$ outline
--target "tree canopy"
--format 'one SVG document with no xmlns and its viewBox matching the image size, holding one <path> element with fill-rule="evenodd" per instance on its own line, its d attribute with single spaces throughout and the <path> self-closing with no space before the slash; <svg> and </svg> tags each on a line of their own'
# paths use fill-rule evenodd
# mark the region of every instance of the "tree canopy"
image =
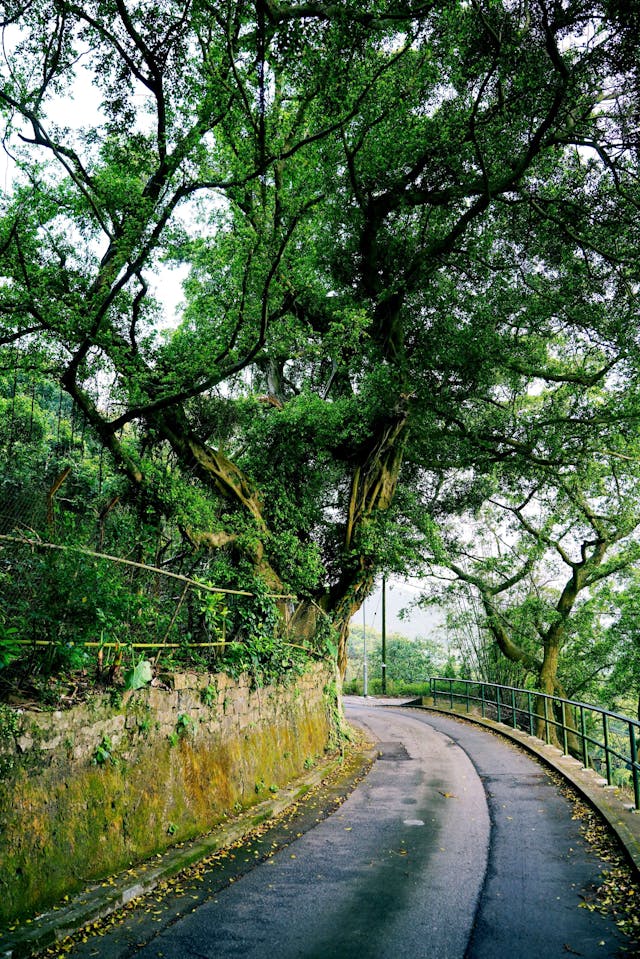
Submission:
<svg viewBox="0 0 640 959">
<path fill-rule="evenodd" d="M 496 499 L 525 537 L 534 500 L 541 509 L 535 542 L 592 569 L 600 553 L 633 532 L 637 402 L 637 45 L 633 22 L 614 1 L 382 0 L 372 4 L 197 0 L 17 0 L 6 3 L 0 109 L 11 173 L 0 196 L 0 337 L 2 366 L 35 369 L 59 383 L 123 475 L 175 524 L 191 548 L 212 551 L 213 570 L 248 565 L 270 590 L 298 596 L 297 629 L 313 632 L 321 609 L 338 627 L 343 672 L 348 624 L 380 570 L 409 572 L 443 553 L 436 522 Z M 185 271 L 184 306 L 174 316 L 163 315 L 163 286 L 176 266 Z M 577 560 L 562 537 L 581 543 Z"/>
</svg>

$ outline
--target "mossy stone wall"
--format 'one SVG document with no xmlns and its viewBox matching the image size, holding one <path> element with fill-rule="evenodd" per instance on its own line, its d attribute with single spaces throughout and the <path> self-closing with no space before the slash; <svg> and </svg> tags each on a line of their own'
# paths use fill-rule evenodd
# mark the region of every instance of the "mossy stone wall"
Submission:
<svg viewBox="0 0 640 959">
<path fill-rule="evenodd" d="M 325 666 L 317 665 L 287 685 L 253 689 L 247 676 L 236 680 L 224 675 L 172 674 L 160 685 L 133 692 L 115 706 L 107 694 L 68 711 L 47 713 L 24 710 L 0 715 L 0 926 L 40 912 L 89 883 L 118 872 L 176 843 L 206 832 L 225 817 L 260 800 L 301 773 L 325 751 L 333 736 L 332 676 Z"/>
</svg>

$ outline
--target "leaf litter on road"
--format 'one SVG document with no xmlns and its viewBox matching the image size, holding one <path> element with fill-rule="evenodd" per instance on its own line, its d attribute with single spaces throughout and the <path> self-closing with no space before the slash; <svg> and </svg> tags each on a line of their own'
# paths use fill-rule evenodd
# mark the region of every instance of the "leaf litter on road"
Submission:
<svg viewBox="0 0 640 959">
<path fill-rule="evenodd" d="M 288 805 L 285 810 L 255 826 L 241 838 L 219 849 L 172 877 L 159 882 L 152 891 L 129 902 L 104 918 L 93 921 L 38 954 L 45 959 L 55 959 L 76 949 L 79 956 L 92 955 L 80 947 L 87 941 L 113 934 L 127 938 L 126 927 L 131 926 L 140 943 L 151 940 L 162 926 L 197 908 L 200 904 L 214 897 L 223 887 L 236 881 L 246 870 L 263 861 L 269 862 L 277 851 L 286 847 L 303 833 L 295 827 L 304 821 L 304 831 L 332 814 L 344 801 L 369 770 L 372 761 L 364 754 L 370 744 L 364 742 L 358 731 L 354 731 L 353 743 L 345 749 L 341 765 L 318 783 L 305 790 L 304 796 Z M 241 850 L 254 852 L 250 864 L 244 859 L 238 859 Z M 103 880 L 106 887 L 113 883 L 114 876 Z"/>
<path fill-rule="evenodd" d="M 602 872 L 600 884 L 583 892 L 580 907 L 613 918 L 619 930 L 629 940 L 627 956 L 632 957 L 640 956 L 640 885 L 631 866 L 627 861 L 616 838 L 600 815 L 560 776 L 554 773 L 548 774 L 564 797 L 571 803 L 573 810 L 573 819 L 579 822 L 583 837 L 606 866 Z"/>
</svg>

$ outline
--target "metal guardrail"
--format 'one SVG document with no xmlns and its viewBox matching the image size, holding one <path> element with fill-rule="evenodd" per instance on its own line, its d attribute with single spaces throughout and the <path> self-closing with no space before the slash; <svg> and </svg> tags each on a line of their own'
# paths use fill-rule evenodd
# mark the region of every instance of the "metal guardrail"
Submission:
<svg viewBox="0 0 640 959">
<path fill-rule="evenodd" d="M 468 713 L 473 705 L 479 707 L 482 715 L 539 737 L 550 744 L 555 737 L 562 747 L 564 754 L 580 759 L 585 768 L 591 768 L 606 776 L 608 784 L 624 787 L 627 783 L 633 787 L 635 808 L 640 811 L 640 721 L 588 704 L 562 698 L 541 692 L 479 681 L 454 679 L 443 677 L 430 677 L 429 682 L 431 696 L 435 705 L 444 698 L 452 709 L 455 701 L 465 704 Z"/>
</svg>

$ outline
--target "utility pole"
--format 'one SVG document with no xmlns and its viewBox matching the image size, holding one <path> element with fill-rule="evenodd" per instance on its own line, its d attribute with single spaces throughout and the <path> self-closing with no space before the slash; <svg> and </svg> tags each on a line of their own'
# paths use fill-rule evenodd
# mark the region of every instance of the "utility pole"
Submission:
<svg viewBox="0 0 640 959">
<path fill-rule="evenodd" d="M 368 698 L 368 671 L 367 652 L 366 631 L 365 608 L 365 604 L 363 601 L 363 648 L 363 696 Z"/>
<path fill-rule="evenodd" d="M 386 586 L 386 575 L 383 574 L 382 583 L 382 623 L 381 646 L 381 657 L 382 661 L 381 668 L 381 690 L 383 695 L 387 693 L 386 672 Z"/>
</svg>

